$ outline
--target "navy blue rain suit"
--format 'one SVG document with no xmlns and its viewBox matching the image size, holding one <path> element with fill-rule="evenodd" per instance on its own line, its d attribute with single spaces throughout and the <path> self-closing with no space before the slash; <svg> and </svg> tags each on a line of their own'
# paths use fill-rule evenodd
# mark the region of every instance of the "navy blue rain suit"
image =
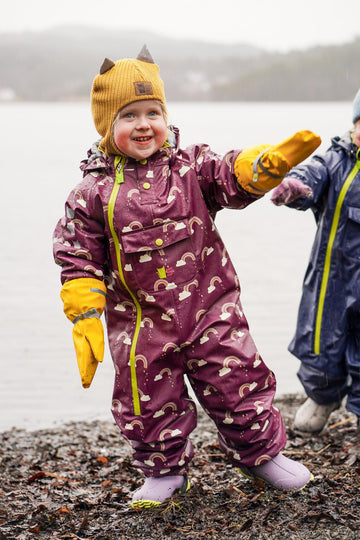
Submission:
<svg viewBox="0 0 360 540">
<path fill-rule="evenodd" d="M 308 396 L 319 404 L 338 402 L 347 394 L 347 409 L 360 417 L 360 150 L 352 142 L 351 131 L 344 136 L 332 139 L 330 148 L 321 156 L 316 155 L 306 163 L 291 170 L 288 176 L 296 177 L 313 189 L 313 198 L 302 197 L 287 206 L 300 210 L 312 209 L 317 225 L 317 231 L 303 285 L 303 292 L 299 309 L 296 333 L 289 346 L 289 351 L 302 361 L 298 375 Z"/>
</svg>

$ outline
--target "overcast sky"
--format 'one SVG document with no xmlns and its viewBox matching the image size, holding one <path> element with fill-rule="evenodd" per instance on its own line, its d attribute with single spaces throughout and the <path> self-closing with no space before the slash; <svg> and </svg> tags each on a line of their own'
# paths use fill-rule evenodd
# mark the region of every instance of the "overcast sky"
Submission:
<svg viewBox="0 0 360 540">
<path fill-rule="evenodd" d="M 58 25 L 69 24 L 94 25 L 101 27 L 115 27 L 119 29 L 148 30 L 163 35 L 227 43 L 246 42 L 269 50 L 286 51 L 294 49 L 303 49 L 316 45 L 338 44 L 351 41 L 355 37 L 360 35 L 360 0 L 223 0 L 60 0 L 54 2 L 50 0 L 8 0 L 2 5 L 0 23 L 0 32 L 43 29 Z"/>
</svg>

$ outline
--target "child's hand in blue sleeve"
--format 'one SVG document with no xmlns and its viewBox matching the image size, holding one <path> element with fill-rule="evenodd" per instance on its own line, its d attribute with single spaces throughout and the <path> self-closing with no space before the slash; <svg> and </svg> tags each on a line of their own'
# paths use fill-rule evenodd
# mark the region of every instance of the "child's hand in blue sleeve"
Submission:
<svg viewBox="0 0 360 540">
<path fill-rule="evenodd" d="M 290 177 L 285 177 L 281 184 L 274 189 L 271 197 L 271 201 L 277 206 L 288 204 L 301 197 L 305 197 L 309 198 L 312 197 L 313 193 L 312 189 L 297 178 L 289 176 Z"/>
</svg>

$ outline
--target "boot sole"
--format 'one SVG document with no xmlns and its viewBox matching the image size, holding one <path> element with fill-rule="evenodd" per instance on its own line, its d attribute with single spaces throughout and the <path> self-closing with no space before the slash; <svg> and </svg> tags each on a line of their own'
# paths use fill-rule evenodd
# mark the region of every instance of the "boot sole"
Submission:
<svg viewBox="0 0 360 540">
<path fill-rule="evenodd" d="M 148 509 L 155 508 L 160 506 L 170 499 L 173 495 L 178 494 L 184 494 L 190 490 L 191 485 L 189 480 L 186 476 L 181 487 L 173 492 L 173 494 L 162 502 L 150 500 L 143 499 L 131 502 L 131 507 L 135 510 Z"/>
</svg>

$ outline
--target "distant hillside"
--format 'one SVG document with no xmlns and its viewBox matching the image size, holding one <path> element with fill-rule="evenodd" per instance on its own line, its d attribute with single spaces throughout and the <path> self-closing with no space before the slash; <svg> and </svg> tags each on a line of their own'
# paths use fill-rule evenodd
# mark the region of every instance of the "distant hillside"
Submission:
<svg viewBox="0 0 360 540">
<path fill-rule="evenodd" d="M 350 100 L 360 85 L 360 38 L 341 46 L 318 47 L 302 51 L 294 51 L 287 54 L 273 53 L 242 43 L 227 45 L 165 38 L 152 33 L 141 31 L 108 30 L 82 27 L 58 27 L 48 31 L 0 34 L 0 99 L 37 100 L 65 100 L 88 99 L 92 81 L 105 57 L 115 60 L 122 57 L 135 57 L 145 42 L 155 60 L 159 63 L 168 101 L 189 100 L 251 100 L 255 101 L 298 100 Z"/>
</svg>

